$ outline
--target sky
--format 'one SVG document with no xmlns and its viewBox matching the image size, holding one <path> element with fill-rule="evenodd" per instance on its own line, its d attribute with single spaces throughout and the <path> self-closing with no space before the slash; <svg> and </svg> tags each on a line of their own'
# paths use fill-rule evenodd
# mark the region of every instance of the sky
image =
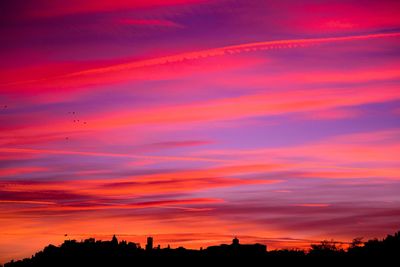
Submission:
<svg viewBox="0 0 400 267">
<path fill-rule="evenodd" d="M 270 249 L 294 247 L 306 248 L 310 243 L 325 239 L 348 242 L 356 237 L 381 238 L 400 229 L 400 27 L 400 2 L 384 0 L 333 0 L 327 1 L 263 0 L 177 0 L 115 1 L 95 0 L 15 0 L 1 2 L 0 19 L 0 262 L 29 257 L 49 243 L 58 245 L 66 239 L 82 239 L 93 237 L 109 241 L 114 233 L 121 239 L 143 243 L 147 235 L 153 235 L 156 244 L 197 248 L 231 241 L 236 234 L 243 243 L 261 242 Z"/>
</svg>

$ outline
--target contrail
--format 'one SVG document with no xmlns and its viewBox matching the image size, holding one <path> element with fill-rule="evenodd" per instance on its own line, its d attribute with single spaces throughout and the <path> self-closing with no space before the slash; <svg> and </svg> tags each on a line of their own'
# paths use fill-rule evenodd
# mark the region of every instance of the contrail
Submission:
<svg viewBox="0 0 400 267">
<path fill-rule="evenodd" d="M 306 39 L 301 39 L 281 40 L 273 41 L 255 42 L 237 45 L 227 46 L 211 49 L 197 51 L 150 59 L 121 64 L 114 65 L 107 67 L 97 68 L 73 73 L 62 76 L 65 77 L 71 77 L 89 74 L 96 74 L 133 69 L 183 61 L 223 55 L 261 50 L 292 48 L 305 45 L 343 41 L 352 41 L 370 39 L 393 37 L 400 37 L 400 32 L 388 33 L 377 34 L 359 35 L 340 37 L 314 38 Z"/>
<path fill-rule="evenodd" d="M 316 44 L 337 42 L 350 41 L 357 41 L 371 39 L 395 37 L 400 37 L 400 32 L 395 32 L 391 33 L 370 34 L 362 35 L 355 35 L 339 37 L 329 37 L 300 39 L 293 39 L 270 41 L 255 42 L 236 45 L 226 46 L 210 49 L 189 52 L 143 60 L 136 61 L 128 63 L 116 64 L 106 67 L 95 68 L 52 77 L 48 78 L 8 83 L 3 85 L 7 85 L 26 84 L 44 81 L 54 80 L 66 78 L 73 78 L 83 76 L 109 73 L 136 69 L 166 64 L 170 63 L 174 63 L 224 55 L 255 51 L 264 50 L 293 48 Z"/>
</svg>

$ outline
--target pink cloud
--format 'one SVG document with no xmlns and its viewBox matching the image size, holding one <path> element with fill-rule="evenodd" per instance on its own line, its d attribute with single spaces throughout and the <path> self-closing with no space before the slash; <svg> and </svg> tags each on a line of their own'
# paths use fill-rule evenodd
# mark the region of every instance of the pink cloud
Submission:
<svg viewBox="0 0 400 267">
<path fill-rule="evenodd" d="M 34 154 L 43 156 L 47 154 L 50 155 L 78 155 L 82 156 L 103 157 L 130 158 L 133 159 L 154 159 L 184 161 L 195 161 L 216 162 L 230 162 L 226 161 L 217 159 L 208 158 L 177 156 L 162 156 L 140 155 L 129 154 L 117 153 L 97 152 L 83 151 L 79 151 L 57 150 L 40 149 L 20 148 L 0 148 L 0 153 L 9 153 L 30 154 Z"/>
<path fill-rule="evenodd" d="M 389 86 L 378 91 L 374 87 L 359 89 L 351 89 L 335 90 L 331 89 L 309 90 L 304 90 L 259 94 L 207 101 L 200 103 L 187 104 L 175 107 L 169 107 L 157 109 L 129 112 L 124 113 L 119 111 L 117 115 L 108 114 L 99 119 L 91 121 L 89 129 L 97 129 L 130 125 L 154 123 L 175 123 L 237 119 L 255 116 L 267 116 L 276 115 L 294 112 L 301 112 L 346 106 L 351 106 L 389 101 L 400 98 L 397 87 L 390 88 Z"/>
<path fill-rule="evenodd" d="M 332 120 L 345 119 L 354 118 L 359 116 L 362 114 L 361 112 L 356 110 L 336 109 L 328 109 L 326 110 L 321 110 L 317 112 L 310 112 L 302 114 L 296 114 L 296 118 L 298 119 L 300 117 L 304 119 L 313 120 Z"/>
<path fill-rule="evenodd" d="M 286 147 L 230 150 L 209 150 L 201 151 L 192 154 L 197 155 L 217 156 L 220 158 L 235 160 L 240 158 L 242 162 L 249 164 L 255 164 L 266 161 L 271 162 L 275 162 L 276 166 L 273 172 L 294 172 L 291 177 L 330 179 L 378 179 L 381 181 L 400 180 L 400 173 L 396 166 L 400 161 L 400 157 L 395 153 L 400 147 L 400 141 L 398 137 L 398 129 L 387 130 L 343 135 L 295 146 Z"/>
<path fill-rule="evenodd" d="M 330 205 L 331 204 L 321 203 L 305 203 L 301 204 L 294 204 L 294 206 L 305 207 L 309 207 L 313 208 L 314 207 L 318 208 L 329 207 Z"/>
<path fill-rule="evenodd" d="M 399 115 L 400 115 L 400 108 L 395 108 L 392 112 L 394 113 L 392 114 Z"/>
<path fill-rule="evenodd" d="M 133 26 L 150 26 L 169 27 L 180 28 L 184 26 L 169 20 L 159 19 L 133 19 L 127 18 L 125 19 L 119 19 L 117 22 L 122 25 Z"/>
<path fill-rule="evenodd" d="M 394 1 L 379 1 L 360 4 L 355 1 L 331 1 L 327 3 L 284 1 L 193 1 L 189 0 L 111 1 L 39 1 L 5 5 L 3 35 L 7 40 L 0 65 L 0 207 L 0 260 L 29 256 L 49 243 L 60 244 L 66 236 L 79 239 L 90 237 L 109 239 L 114 233 L 133 241 L 145 242 L 145 233 L 151 234 L 164 245 L 197 247 L 229 242 L 236 233 L 243 242 L 266 242 L 270 249 L 295 246 L 305 248 L 311 242 L 333 238 L 346 242 L 357 236 L 377 237 L 397 229 L 399 220 L 400 134 L 396 119 L 400 99 L 399 30 L 398 2 Z"/>
<path fill-rule="evenodd" d="M 250 87 L 282 87 L 295 84 L 299 86 L 327 84 L 349 84 L 354 85 L 375 82 L 381 82 L 400 79 L 400 73 L 398 63 L 387 64 L 353 66 L 351 71 L 334 69 L 324 69 L 324 66 L 317 66 L 319 67 L 305 70 L 293 69 L 288 69 L 278 75 L 270 75 L 247 73 L 244 75 L 238 75 L 229 77 L 229 79 L 223 76 L 215 78 L 216 82 L 222 86 L 234 87 L 243 84 L 245 84 Z M 274 62 L 274 64 L 282 64 L 282 69 L 287 66 L 282 62 Z"/>
<path fill-rule="evenodd" d="M 392 38 L 400 36 L 400 33 L 389 33 L 343 36 L 345 37 L 334 37 L 316 38 L 272 41 L 258 42 L 227 46 L 210 49 L 184 53 L 175 55 L 142 60 L 127 63 L 117 64 L 105 67 L 94 68 L 53 77 L 39 79 L 23 80 L 2 84 L 1 87 L 19 86 L 23 85 L 25 87 L 40 83 L 42 87 L 49 87 L 59 86 L 63 87 L 94 84 L 105 83 L 105 82 L 126 80 L 128 77 L 132 77 L 132 71 L 136 70 L 165 64 L 178 63 L 187 61 L 196 60 L 207 57 L 213 57 L 239 53 L 263 50 L 293 48 L 310 45 L 329 43 L 352 41 L 360 41 L 379 38 Z M 113 74 L 113 76 L 106 76 L 109 74 Z"/>
<path fill-rule="evenodd" d="M 372 3 L 372 2 L 365 6 L 361 6 L 357 4 L 349 2 L 347 3 L 334 3 L 331 5 L 326 5 L 318 3 L 307 4 L 300 6 L 298 12 L 304 12 L 307 19 L 294 23 L 294 27 L 304 31 L 310 32 L 350 32 L 383 28 L 392 28 L 399 25 L 400 21 L 394 10 L 399 9 L 399 4 L 394 2 L 386 2 L 382 5 L 380 2 Z M 320 16 L 316 14 L 325 14 Z"/>
<path fill-rule="evenodd" d="M 4 168 L 0 169 L 0 177 L 10 176 L 14 176 L 23 174 L 27 174 L 37 172 L 43 172 L 48 170 L 47 168 L 41 167 L 16 167 L 14 168 Z"/>
<path fill-rule="evenodd" d="M 48 17 L 61 16 L 84 13 L 90 13 L 109 12 L 121 10 L 131 10 L 149 8 L 174 6 L 176 5 L 193 4 L 204 2 L 204 0 L 171 0 L 167 1 L 157 0 L 140 1 L 122 0 L 106 1 L 108 0 L 88 0 L 83 3 L 77 0 L 72 0 L 67 4 L 63 1 L 57 0 L 53 0 L 49 4 L 47 0 L 40 0 L 40 2 L 36 3 L 38 7 L 33 6 L 27 13 L 25 16 L 36 17 Z"/>
</svg>

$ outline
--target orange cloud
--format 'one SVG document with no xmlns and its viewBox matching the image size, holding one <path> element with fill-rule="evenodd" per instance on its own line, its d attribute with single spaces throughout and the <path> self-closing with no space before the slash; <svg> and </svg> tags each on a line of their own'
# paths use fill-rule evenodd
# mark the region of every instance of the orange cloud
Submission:
<svg viewBox="0 0 400 267">
<path fill-rule="evenodd" d="M 174 193 L 192 192 L 212 188 L 237 186 L 241 185 L 264 184 L 271 184 L 280 182 L 280 180 L 268 179 L 251 179 L 229 178 L 229 176 L 264 172 L 276 168 L 268 165 L 260 166 L 233 166 L 210 169 L 176 172 L 161 174 L 139 175 L 130 177 L 109 179 L 82 180 L 47 182 L 40 182 L 24 183 L 9 181 L 2 182 L 2 188 L 10 192 L 31 192 L 47 190 L 62 190 L 84 194 L 88 196 L 116 196 L 120 197 L 125 196 L 137 196 L 149 194 Z"/>
</svg>

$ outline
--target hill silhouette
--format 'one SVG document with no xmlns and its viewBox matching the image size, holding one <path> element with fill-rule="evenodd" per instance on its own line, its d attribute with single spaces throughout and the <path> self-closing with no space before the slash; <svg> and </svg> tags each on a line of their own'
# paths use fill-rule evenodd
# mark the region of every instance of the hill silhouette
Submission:
<svg viewBox="0 0 400 267">
<path fill-rule="evenodd" d="M 218 246 L 211 246 L 201 250 L 186 249 L 182 247 L 173 249 L 168 246 L 167 248 L 153 247 L 153 237 L 148 237 L 146 246 L 142 249 L 139 244 L 123 241 L 118 241 L 115 234 L 111 241 L 102 241 L 90 238 L 80 242 L 73 240 L 67 240 L 59 246 L 49 245 L 31 257 L 22 260 L 6 263 L 3 267 L 54 266 L 137 266 L 153 265 L 161 266 L 165 265 L 184 266 L 215 264 L 238 266 L 274 266 L 283 264 L 300 265 L 329 265 L 338 264 L 351 265 L 371 264 L 379 266 L 386 262 L 396 263 L 400 258 L 400 231 L 393 235 L 389 235 L 381 240 L 375 239 L 364 242 L 359 238 L 355 239 L 347 249 L 343 249 L 336 241 L 323 241 L 318 244 L 312 244 L 310 250 L 306 251 L 297 249 L 289 250 L 277 250 L 267 251 L 267 246 L 260 244 L 241 244 L 235 236 L 231 244 L 222 244 Z"/>
</svg>

